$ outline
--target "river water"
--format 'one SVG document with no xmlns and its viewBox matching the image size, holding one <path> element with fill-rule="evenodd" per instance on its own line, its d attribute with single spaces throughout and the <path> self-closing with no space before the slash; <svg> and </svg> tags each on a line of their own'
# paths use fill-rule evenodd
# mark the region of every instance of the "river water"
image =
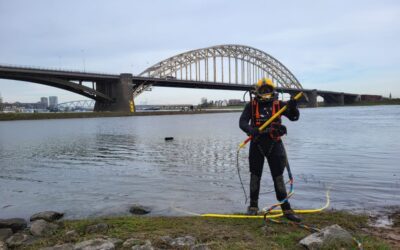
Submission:
<svg viewBox="0 0 400 250">
<path fill-rule="evenodd" d="M 216 212 L 221 213 L 241 212 L 246 208 L 236 169 L 236 152 L 238 145 L 245 137 L 238 127 L 239 113 L 221 113 L 217 114 L 176 115 L 133 117 L 21 121 L 0 122 L 0 218 L 17 217 L 28 217 L 37 211 L 54 210 L 66 212 L 66 218 L 79 218 L 93 216 L 126 214 L 130 204 L 138 203 L 152 207 L 155 215 L 185 215 L 178 209 L 198 213 Z M 331 188 L 331 207 L 336 209 L 365 210 L 400 205 L 400 124 L 400 106 L 371 106 L 367 107 L 344 107 L 309 109 L 302 109 L 300 120 L 295 122 L 284 121 L 288 128 L 288 134 L 284 139 L 295 181 L 295 194 L 291 200 L 292 206 L 296 208 L 315 208 L 324 205 L 327 187 Z M 248 192 L 248 147 L 240 152 L 240 168 Z M 261 193 L 273 188 L 267 165 L 264 169 Z M 275 193 L 261 194 L 260 205 L 267 206 L 275 202 Z M 165 141 L 164 137 L 172 137 L 174 141 Z"/>
</svg>

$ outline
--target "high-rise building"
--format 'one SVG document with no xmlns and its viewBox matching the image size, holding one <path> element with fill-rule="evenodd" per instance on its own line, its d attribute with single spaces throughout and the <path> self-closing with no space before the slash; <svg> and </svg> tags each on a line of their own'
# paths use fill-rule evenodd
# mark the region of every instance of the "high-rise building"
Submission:
<svg viewBox="0 0 400 250">
<path fill-rule="evenodd" d="M 41 97 L 41 101 L 40 102 L 44 108 L 48 108 L 49 104 L 48 99 L 47 97 Z"/>
<path fill-rule="evenodd" d="M 2 97 L 0 92 L 0 111 L 3 111 L 3 102 Z"/>
<path fill-rule="evenodd" d="M 49 99 L 49 108 L 51 109 L 55 108 L 58 104 L 58 97 L 56 96 L 50 96 Z"/>
</svg>

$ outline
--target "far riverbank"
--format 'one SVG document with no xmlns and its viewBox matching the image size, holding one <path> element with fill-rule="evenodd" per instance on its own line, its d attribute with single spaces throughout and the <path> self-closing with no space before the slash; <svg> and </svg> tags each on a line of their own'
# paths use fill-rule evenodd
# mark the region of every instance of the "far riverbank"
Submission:
<svg viewBox="0 0 400 250">
<path fill-rule="evenodd" d="M 113 117 L 136 116 L 143 116 L 166 115 L 185 115 L 217 113 L 221 113 L 242 112 L 244 106 L 229 106 L 227 107 L 208 107 L 203 109 L 191 111 L 138 111 L 134 113 L 126 112 L 66 112 L 36 113 L 0 113 L 0 121 L 28 120 L 58 119 L 83 118 Z M 373 102 L 359 102 L 352 104 L 346 105 L 343 107 L 365 106 L 393 105 L 400 105 L 400 99 L 391 99 L 393 100 L 388 100 Z M 330 107 L 335 107 L 335 105 L 324 105 L 323 103 L 319 103 L 317 108 Z M 306 106 L 300 105 L 300 108 L 309 108 Z M 344 106 L 337 106 L 342 107 Z"/>
<path fill-rule="evenodd" d="M 220 109 L 218 110 L 212 110 L 190 111 L 161 111 L 139 112 L 132 113 L 126 112 L 77 112 L 65 113 L 67 112 L 59 113 L 0 113 L 0 121 L 26 120 L 58 119 L 81 118 L 113 117 L 138 116 L 168 115 L 199 114 L 219 113 L 241 112 L 241 109 L 233 110 L 229 109 Z"/>
</svg>

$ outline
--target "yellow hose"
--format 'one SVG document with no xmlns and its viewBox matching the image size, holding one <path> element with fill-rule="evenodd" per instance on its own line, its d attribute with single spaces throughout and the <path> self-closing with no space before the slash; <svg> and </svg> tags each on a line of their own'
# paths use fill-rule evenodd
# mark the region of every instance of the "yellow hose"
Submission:
<svg viewBox="0 0 400 250">
<path fill-rule="evenodd" d="M 230 214 L 215 214 L 209 213 L 207 214 L 201 214 L 200 216 L 204 217 L 223 218 L 229 218 L 248 219 L 257 219 L 264 218 L 264 215 L 250 215 Z M 329 207 L 330 203 L 330 197 L 329 188 L 326 193 L 326 202 L 324 206 L 320 208 L 313 209 L 299 210 L 294 210 L 294 212 L 300 214 L 315 213 L 320 212 L 324 210 Z M 277 218 L 282 216 L 283 214 L 281 210 L 272 210 L 268 216 L 267 214 L 267 218 Z"/>
</svg>

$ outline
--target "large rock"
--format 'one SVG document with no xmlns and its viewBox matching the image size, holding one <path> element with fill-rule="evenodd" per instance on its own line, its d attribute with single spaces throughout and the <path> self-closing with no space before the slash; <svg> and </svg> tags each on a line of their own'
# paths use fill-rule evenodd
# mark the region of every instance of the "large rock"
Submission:
<svg viewBox="0 0 400 250">
<path fill-rule="evenodd" d="M 87 226 L 86 231 L 86 233 L 107 233 L 108 229 L 109 229 L 109 225 L 105 223 L 98 223 L 100 224 L 92 225 Z"/>
<path fill-rule="evenodd" d="M 55 224 L 47 222 L 47 221 L 41 219 L 33 222 L 30 228 L 30 231 L 32 235 L 37 236 L 45 236 L 53 234 L 58 228 L 59 226 Z"/>
<path fill-rule="evenodd" d="M 30 221 L 41 220 L 45 220 L 49 222 L 52 222 L 59 219 L 63 217 L 64 213 L 61 213 L 53 211 L 43 211 L 45 212 L 40 212 L 35 214 L 30 217 Z"/>
<path fill-rule="evenodd" d="M 0 250 L 7 250 L 8 248 L 5 242 L 1 241 L 0 242 Z"/>
<path fill-rule="evenodd" d="M 302 239 L 299 243 L 304 246 L 308 249 L 335 248 L 346 247 L 350 247 L 354 246 L 353 238 L 350 233 L 345 230 L 338 225 L 334 225 L 330 226 L 324 228 L 320 231 L 312 234 Z"/>
<path fill-rule="evenodd" d="M 130 248 L 135 245 L 139 245 L 141 242 L 141 240 L 134 238 L 130 238 L 126 240 L 125 240 L 122 245 L 123 248 Z"/>
<path fill-rule="evenodd" d="M 197 239 L 191 236 L 186 236 L 182 237 L 172 238 L 169 236 L 164 236 L 160 238 L 163 242 L 169 245 L 170 247 L 175 248 L 189 248 L 195 245 L 196 240 Z"/>
<path fill-rule="evenodd" d="M 74 250 L 114 250 L 115 248 L 115 246 L 111 241 L 103 239 L 97 238 L 95 239 L 89 240 L 78 243 L 74 246 Z"/>
<path fill-rule="evenodd" d="M 11 228 L 0 228 L 0 241 L 4 241 L 5 240 L 13 234 L 13 230 L 12 232 Z"/>
<path fill-rule="evenodd" d="M 135 204 L 131 206 L 129 210 L 130 212 L 130 213 L 134 214 L 139 215 L 147 214 L 151 212 L 151 208 L 136 204 Z"/>
<path fill-rule="evenodd" d="M 24 220 L 26 219 L 18 218 L 13 218 L 9 219 L 0 219 L 0 228 L 11 228 L 14 233 L 21 230 L 25 229 L 27 226 L 27 222 Z"/>
<path fill-rule="evenodd" d="M 78 233 L 74 230 L 69 230 L 71 231 L 67 231 L 64 236 L 64 240 L 67 242 L 72 242 L 79 237 Z"/>
<path fill-rule="evenodd" d="M 40 250 L 74 250 L 74 245 L 70 243 L 65 244 L 57 245 L 50 247 L 43 248 Z"/>
<path fill-rule="evenodd" d="M 136 245 L 131 248 L 133 250 L 152 250 L 156 249 L 154 248 L 149 240 L 146 240 L 145 244 L 141 245 Z"/>
<path fill-rule="evenodd" d="M 114 244 L 115 248 L 119 249 L 122 245 L 124 241 L 120 239 L 116 238 L 111 238 L 107 237 L 106 240 L 107 240 Z"/>
<path fill-rule="evenodd" d="M 7 246 L 11 248 L 15 248 L 20 246 L 23 245 L 27 245 L 33 242 L 33 240 L 32 236 L 22 233 L 19 232 L 9 237 L 6 241 Z"/>
</svg>

